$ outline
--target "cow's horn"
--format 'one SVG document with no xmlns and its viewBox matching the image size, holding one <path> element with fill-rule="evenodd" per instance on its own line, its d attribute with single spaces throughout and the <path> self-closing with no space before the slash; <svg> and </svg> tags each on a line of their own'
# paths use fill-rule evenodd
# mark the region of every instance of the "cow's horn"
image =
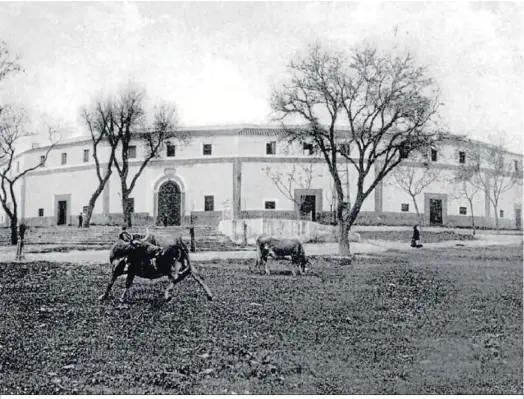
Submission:
<svg viewBox="0 0 524 399">
<path fill-rule="evenodd" d="M 125 241 L 131 242 L 133 239 L 133 237 L 129 232 L 125 231 L 123 232 L 122 233 L 122 237 L 124 240 Z"/>
</svg>

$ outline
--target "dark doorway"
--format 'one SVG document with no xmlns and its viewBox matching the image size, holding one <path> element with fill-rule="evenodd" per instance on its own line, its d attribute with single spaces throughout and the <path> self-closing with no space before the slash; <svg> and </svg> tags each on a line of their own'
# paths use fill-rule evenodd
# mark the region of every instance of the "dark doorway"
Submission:
<svg viewBox="0 0 524 399">
<path fill-rule="evenodd" d="M 58 214 L 57 225 L 63 225 L 67 224 L 67 201 L 63 200 L 62 201 L 58 201 Z"/>
<path fill-rule="evenodd" d="M 300 212 L 301 218 L 305 218 L 309 220 L 316 221 L 316 196 L 314 195 L 304 195 L 306 196 L 301 196 L 301 201 Z"/>
<path fill-rule="evenodd" d="M 158 207 L 157 224 L 164 225 L 164 219 L 167 215 L 167 225 L 175 225 L 177 226 L 181 224 L 181 194 L 179 186 L 174 181 L 166 181 L 160 188 L 158 194 Z"/>
<path fill-rule="evenodd" d="M 430 199 L 429 201 L 430 213 L 430 225 L 435 226 L 440 226 L 443 224 L 442 207 L 442 200 L 440 199 Z"/>
<path fill-rule="evenodd" d="M 522 212 L 521 208 L 516 208 L 515 211 L 516 230 L 521 230 L 522 228 Z"/>
</svg>

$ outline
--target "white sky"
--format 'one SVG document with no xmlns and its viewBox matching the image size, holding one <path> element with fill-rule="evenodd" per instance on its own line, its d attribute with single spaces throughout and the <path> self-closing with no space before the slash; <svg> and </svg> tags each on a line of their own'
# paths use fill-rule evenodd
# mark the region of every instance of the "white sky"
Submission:
<svg viewBox="0 0 524 399">
<path fill-rule="evenodd" d="M 453 132 L 484 140 L 499 132 L 506 132 L 510 150 L 522 152 L 524 74 L 523 59 L 524 41 L 522 24 L 524 9 L 521 3 L 407 2 L 396 3 L 316 2 L 154 2 L 62 2 L 52 3 L 0 2 L 0 40 L 4 40 L 12 52 L 20 55 L 25 72 L 12 77 L 0 84 L 0 101 L 22 104 L 36 121 L 42 115 L 52 122 L 59 121 L 74 135 L 84 133 L 79 115 L 81 107 L 90 103 L 97 94 L 113 91 L 130 80 L 142 85 L 152 101 L 175 102 L 182 125 L 261 124 L 270 123 L 269 96 L 273 87 L 278 84 L 289 60 L 316 40 L 346 49 L 365 40 L 387 49 L 410 50 L 421 63 L 427 65 L 442 90 L 441 117 Z"/>
</svg>

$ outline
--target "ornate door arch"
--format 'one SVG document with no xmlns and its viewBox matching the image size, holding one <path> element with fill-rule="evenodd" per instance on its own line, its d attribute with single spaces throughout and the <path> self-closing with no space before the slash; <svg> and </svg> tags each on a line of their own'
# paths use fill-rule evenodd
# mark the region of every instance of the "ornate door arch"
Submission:
<svg viewBox="0 0 524 399">
<path fill-rule="evenodd" d="M 164 225 L 164 218 L 167 217 L 167 225 L 181 225 L 181 191 L 179 185 L 175 182 L 171 180 L 168 180 L 161 185 L 158 191 L 157 218 L 157 224 Z"/>
</svg>

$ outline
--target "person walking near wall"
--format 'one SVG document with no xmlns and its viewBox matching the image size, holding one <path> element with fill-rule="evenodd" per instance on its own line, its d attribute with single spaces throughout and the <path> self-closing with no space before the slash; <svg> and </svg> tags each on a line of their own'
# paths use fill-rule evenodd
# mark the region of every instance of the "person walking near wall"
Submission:
<svg viewBox="0 0 524 399">
<path fill-rule="evenodd" d="M 83 224 L 83 216 L 82 212 L 80 212 L 78 217 L 79 223 L 78 227 L 81 228 L 82 228 Z"/>
<path fill-rule="evenodd" d="M 16 260 L 18 261 L 24 259 L 25 259 L 25 257 L 23 253 L 24 245 L 24 241 L 26 229 L 26 225 L 22 222 L 19 226 L 18 231 L 18 240 L 17 249 Z"/>
<path fill-rule="evenodd" d="M 420 238 L 420 233 L 418 229 L 418 225 L 415 225 L 413 228 L 413 233 L 411 241 L 411 247 L 416 248 L 421 248 L 422 246 L 423 245 L 419 244 Z"/>
</svg>

